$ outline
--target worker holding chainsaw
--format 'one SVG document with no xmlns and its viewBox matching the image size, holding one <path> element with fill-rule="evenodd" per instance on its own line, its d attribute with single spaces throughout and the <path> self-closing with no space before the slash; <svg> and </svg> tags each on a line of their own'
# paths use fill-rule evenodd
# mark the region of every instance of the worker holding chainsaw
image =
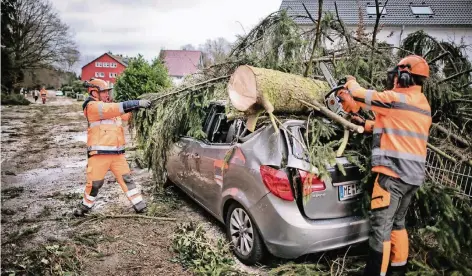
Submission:
<svg viewBox="0 0 472 276">
<path fill-rule="evenodd" d="M 87 148 L 88 158 L 87 171 L 87 178 L 83 200 L 79 207 L 74 211 L 74 216 L 82 216 L 89 212 L 94 204 L 99 191 L 104 183 L 104 178 L 109 169 L 115 176 L 117 181 L 131 202 L 135 211 L 139 213 L 144 211 L 146 205 L 130 174 L 130 169 L 124 154 L 125 150 L 125 140 L 122 122 L 129 119 L 131 111 L 141 108 L 148 108 L 152 102 L 145 100 L 131 100 L 112 104 L 109 93 L 110 89 L 106 81 L 99 79 L 91 79 L 91 82 L 84 82 L 90 95 L 85 101 L 83 105 L 83 111 L 88 123 Z"/>
<path fill-rule="evenodd" d="M 422 91 L 422 86 L 425 79 L 429 77 L 429 65 L 421 56 L 411 55 L 402 59 L 393 70 L 388 72 L 387 91 L 379 92 L 362 88 L 351 75 L 346 78 L 345 89 L 339 90 L 337 94 L 346 113 L 357 113 L 360 108 L 373 111 L 376 116 L 374 121 L 365 121 L 365 130 L 373 133 L 372 163 L 372 171 L 378 174 L 375 180 L 371 200 L 371 223 L 372 231 L 369 241 L 370 252 L 364 275 L 385 275 L 389 273 L 405 275 L 408 255 L 408 236 L 405 227 L 405 216 L 411 199 L 425 179 L 425 168 L 429 130 L 432 122 L 430 105 Z M 356 117 L 357 123 L 360 117 Z"/>
</svg>

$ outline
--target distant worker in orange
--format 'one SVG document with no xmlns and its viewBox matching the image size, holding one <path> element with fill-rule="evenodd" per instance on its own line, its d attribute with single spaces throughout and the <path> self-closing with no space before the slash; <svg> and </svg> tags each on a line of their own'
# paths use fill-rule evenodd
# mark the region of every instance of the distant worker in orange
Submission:
<svg viewBox="0 0 472 276">
<path fill-rule="evenodd" d="M 141 108 L 148 108 L 152 102 L 145 100 L 133 100 L 116 103 L 111 103 L 109 92 L 111 89 L 105 81 L 100 79 L 91 79 L 91 81 L 85 83 L 88 88 L 89 96 L 83 104 L 83 112 L 88 122 L 87 151 L 88 155 L 87 174 L 87 181 L 83 200 L 79 207 L 74 211 L 74 216 L 84 216 L 93 206 L 100 189 L 104 183 L 104 178 L 109 169 L 111 170 L 122 189 L 132 204 L 135 211 L 139 213 L 144 211 L 146 205 L 130 174 L 130 169 L 124 154 L 125 150 L 125 143 L 124 130 L 122 125 L 122 121 L 126 121 L 131 117 L 129 112 Z"/>
<path fill-rule="evenodd" d="M 47 93 L 47 92 L 44 86 L 43 86 L 41 90 L 40 89 L 40 94 L 42 101 L 43 105 L 44 104 L 46 103 Z"/>
<path fill-rule="evenodd" d="M 411 55 L 402 59 L 392 71 L 388 72 L 387 91 L 379 92 L 362 88 L 351 75 L 347 77 L 346 90 L 338 91 L 338 97 L 342 99 L 343 109 L 347 112 L 357 113 L 360 108 L 373 111 L 376 115 L 375 121 L 365 121 L 366 130 L 373 132 L 372 171 L 378 174 L 374 184 L 371 202 L 371 223 L 372 231 L 369 241 L 370 251 L 364 275 L 405 275 L 409 249 L 408 236 L 405 226 L 405 216 L 411 199 L 422 184 L 425 178 L 425 168 L 429 130 L 432 122 L 430 105 L 422 91 L 422 86 L 425 79 L 429 77 L 429 65 L 421 56 Z"/>
</svg>

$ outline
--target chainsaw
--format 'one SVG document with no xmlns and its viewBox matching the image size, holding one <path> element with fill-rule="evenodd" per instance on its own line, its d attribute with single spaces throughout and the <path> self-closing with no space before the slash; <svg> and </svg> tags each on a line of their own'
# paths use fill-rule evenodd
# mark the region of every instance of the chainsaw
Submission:
<svg viewBox="0 0 472 276">
<path fill-rule="evenodd" d="M 326 80 L 331 88 L 331 92 L 327 93 L 324 100 L 327 107 L 333 112 L 343 117 L 348 114 L 343 110 L 340 98 L 335 95 L 339 90 L 343 89 L 347 79 L 342 79 L 337 83 L 330 72 L 325 63 L 320 62 L 319 66 Z"/>
<path fill-rule="evenodd" d="M 331 73 L 324 62 L 320 62 L 319 66 L 326 80 L 331 87 L 331 91 L 325 95 L 325 104 L 328 108 L 328 109 L 337 114 L 345 118 L 349 118 L 354 121 L 360 124 L 365 124 L 365 118 L 356 113 L 357 114 L 345 112 L 341 104 L 342 100 L 336 95 L 338 91 L 345 88 L 346 79 L 344 78 L 336 82 Z"/>
</svg>

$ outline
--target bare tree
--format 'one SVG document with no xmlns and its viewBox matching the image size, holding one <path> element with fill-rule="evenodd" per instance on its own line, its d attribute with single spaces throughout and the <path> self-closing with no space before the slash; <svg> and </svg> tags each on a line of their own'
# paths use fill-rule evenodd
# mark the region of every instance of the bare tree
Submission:
<svg viewBox="0 0 472 276">
<path fill-rule="evenodd" d="M 6 3 L 11 7 L 12 11 L 10 15 L 9 26 L 10 34 L 9 45 L 3 45 L 8 49 L 11 56 L 12 66 L 11 70 L 15 70 L 20 73 L 27 69 L 43 68 L 49 66 L 64 66 L 70 69 L 79 58 L 79 53 L 77 46 L 73 40 L 68 26 L 60 20 L 59 16 L 55 13 L 49 0 L 1 0 Z"/>
<path fill-rule="evenodd" d="M 183 45 L 181 48 L 181 50 L 185 50 L 190 51 L 196 50 L 196 47 L 194 45 L 190 44 L 185 44 L 187 45 Z"/>
<path fill-rule="evenodd" d="M 213 40 L 208 38 L 205 43 L 199 46 L 199 51 L 200 49 L 203 53 L 204 65 L 207 66 L 213 64 L 217 64 L 225 61 L 231 49 L 231 44 L 224 38 L 221 37 Z"/>
</svg>

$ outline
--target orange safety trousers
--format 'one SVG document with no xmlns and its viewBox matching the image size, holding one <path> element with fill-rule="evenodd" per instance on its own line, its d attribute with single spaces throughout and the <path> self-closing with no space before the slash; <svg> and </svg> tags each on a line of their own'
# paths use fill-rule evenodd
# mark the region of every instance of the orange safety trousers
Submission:
<svg viewBox="0 0 472 276">
<path fill-rule="evenodd" d="M 138 211 L 144 209 L 146 206 L 141 194 L 137 188 L 130 174 L 130 169 L 125 157 L 124 154 L 104 154 L 102 155 L 96 155 L 92 156 L 88 159 L 87 170 L 87 181 L 84 194 L 83 204 L 89 208 L 91 208 L 94 204 L 99 191 L 104 183 L 104 178 L 107 172 L 111 170 L 123 191 L 134 207 Z"/>
<path fill-rule="evenodd" d="M 405 217 L 411 200 L 419 187 L 405 183 L 401 179 L 382 174 L 379 174 L 375 181 L 371 201 L 371 208 L 372 214 L 370 219 L 371 223 L 372 233 L 369 239 L 369 245 L 370 249 L 368 261 L 363 275 L 387 275 L 387 270 L 390 272 L 405 272 L 408 256 L 409 245 L 407 232 L 405 228 Z"/>
</svg>

